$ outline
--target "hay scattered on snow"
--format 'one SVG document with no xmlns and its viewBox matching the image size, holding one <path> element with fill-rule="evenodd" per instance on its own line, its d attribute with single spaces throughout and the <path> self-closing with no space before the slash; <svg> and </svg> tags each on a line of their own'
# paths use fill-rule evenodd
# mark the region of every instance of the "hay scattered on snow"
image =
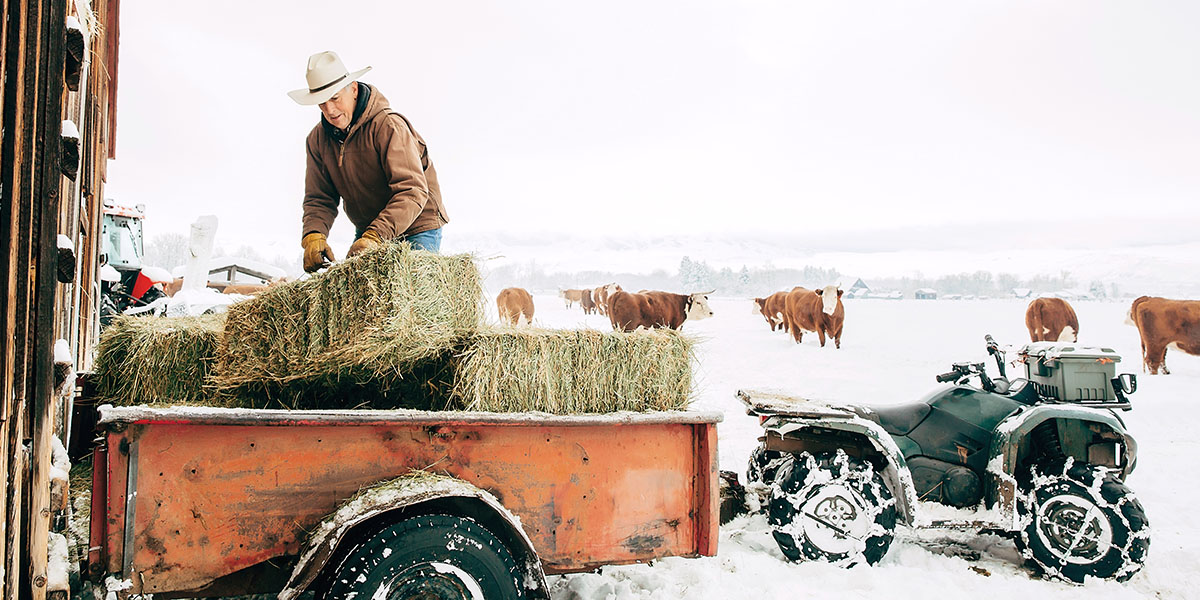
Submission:
<svg viewBox="0 0 1200 600">
<path fill-rule="evenodd" d="M 254 406 L 282 406 L 292 408 L 334 408 L 398 406 L 439 409 L 438 404 L 421 405 L 418 391 L 425 380 L 448 377 L 446 357 L 483 321 L 483 286 L 471 255 L 442 255 L 412 250 L 405 244 L 387 244 L 337 264 L 321 275 L 266 290 L 258 296 L 229 307 L 215 383 L 223 393 L 234 395 Z"/>
<path fill-rule="evenodd" d="M 225 315 L 218 314 L 193 317 L 162 318 L 146 316 L 117 318 L 105 329 L 98 344 L 95 364 L 98 392 L 103 399 L 117 405 L 158 404 L 220 404 L 210 399 L 211 393 L 203 387 L 213 368 Z"/>
<path fill-rule="evenodd" d="M 624 411 L 676 410 L 686 408 L 692 391 L 691 364 L 693 340 L 673 330 L 641 330 L 628 333 L 591 330 L 562 330 L 515 328 L 480 330 L 471 339 L 465 352 L 458 358 L 453 396 L 456 404 L 467 410 L 499 412 L 538 411 L 557 414 L 601 413 Z"/>
</svg>

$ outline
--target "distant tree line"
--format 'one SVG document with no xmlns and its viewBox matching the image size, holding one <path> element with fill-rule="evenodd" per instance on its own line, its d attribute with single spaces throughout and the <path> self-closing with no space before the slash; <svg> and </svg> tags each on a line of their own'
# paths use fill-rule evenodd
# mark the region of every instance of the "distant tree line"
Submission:
<svg viewBox="0 0 1200 600">
<path fill-rule="evenodd" d="M 769 265 L 714 268 L 704 261 L 683 256 L 675 273 L 661 269 L 646 273 L 594 270 L 572 272 L 548 270 L 534 261 L 493 267 L 482 264 L 487 286 L 494 292 L 507 287 L 522 287 L 536 293 L 552 293 L 559 289 L 578 288 L 592 288 L 612 282 L 619 283 L 625 290 L 653 289 L 682 292 L 715 290 L 715 294 L 733 296 L 761 296 L 798 286 L 813 288 L 832 284 L 844 276 L 837 269 L 813 266 L 798 268 L 780 268 Z M 1117 285 L 1094 281 L 1082 289 L 1069 272 L 1063 271 L 1056 275 L 1037 275 L 1025 278 L 1009 273 L 976 272 L 933 277 L 913 276 L 868 278 L 863 281 L 874 291 L 901 291 L 906 298 L 911 298 L 916 290 L 925 288 L 934 289 L 941 295 L 952 294 L 997 297 L 1009 297 L 1014 289 L 1027 288 L 1035 294 L 1069 289 L 1086 291 L 1095 298 L 1119 297 Z"/>
</svg>

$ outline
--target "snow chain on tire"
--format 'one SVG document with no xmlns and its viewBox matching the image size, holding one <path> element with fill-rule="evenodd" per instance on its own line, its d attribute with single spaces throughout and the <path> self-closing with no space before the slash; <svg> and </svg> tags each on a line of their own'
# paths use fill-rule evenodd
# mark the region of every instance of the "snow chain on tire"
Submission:
<svg viewBox="0 0 1200 600">
<path fill-rule="evenodd" d="M 1049 576 L 1076 583 L 1083 583 L 1086 577 L 1110 578 L 1122 581 L 1127 580 L 1143 566 L 1148 551 L 1150 530 L 1144 509 L 1129 488 L 1117 478 L 1113 470 L 1067 458 L 1038 463 L 1032 467 L 1029 481 L 1021 491 L 1018 506 L 1022 529 L 1016 543 L 1025 558 L 1034 562 Z"/>
<path fill-rule="evenodd" d="M 791 560 L 819 560 L 847 566 L 862 562 L 874 564 L 884 556 L 893 538 L 897 517 L 896 502 L 881 476 L 869 463 L 847 456 L 841 449 L 834 454 L 823 453 L 815 457 L 808 453 L 785 456 L 772 485 L 767 517 L 775 539 L 784 555 Z"/>
</svg>

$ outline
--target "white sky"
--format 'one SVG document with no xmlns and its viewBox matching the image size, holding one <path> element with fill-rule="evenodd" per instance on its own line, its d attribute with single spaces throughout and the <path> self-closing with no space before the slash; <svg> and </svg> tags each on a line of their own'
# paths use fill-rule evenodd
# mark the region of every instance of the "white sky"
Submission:
<svg viewBox="0 0 1200 600">
<path fill-rule="evenodd" d="M 303 86 L 306 57 L 319 50 L 336 50 L 351 69 L 374 66 L 362 80 L 377 86 L 426 138 L 451 218 L 446 237 L 490 231 L 661 234 L 763 232 L 789 234 L 955 224 L 987 220 L 996 209 L 1053 220 L 1147 216 L 1200 223 L 1200 2 L 1178 1 L 700 1 L 310 2 L 214 1 L 196 4 L 142 0 L 122 0 L 117 159 L 110 163 L 108 197 L 148 206 L 147 234 L 183 232 L 197 215 L 216 214 L 221 220 L 220 240 L 260 247 L 265 254 L 298 252 L 304 162 L 303 139 L 319 117 L 317 108 L 294 105 L 284 93 Z M 352 234 L 343 214 L 335 239 L 347 244 Z"/>
</svg>

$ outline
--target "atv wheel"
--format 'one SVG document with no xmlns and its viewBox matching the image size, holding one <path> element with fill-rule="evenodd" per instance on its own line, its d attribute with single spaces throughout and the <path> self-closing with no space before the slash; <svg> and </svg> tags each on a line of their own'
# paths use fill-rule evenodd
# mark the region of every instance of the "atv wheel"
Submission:
<svg viewBox="0 0 1200 600">
<path fill-rule="evenodd" d="M 525 599 L 525 591 L 514 559 L 507 547 L 489 531 L 471 519 L 444 515 L 426 515 L 407 519 L 384 528 L 364 543 L 352 549 L 333 574 L 323 597 L 327 599 L 364 598 L 395 600 L 415 598 L 434 600 L 471 600 L 480 598 L 510 600 Z"/>
<path fill-rule="evenodd" d="M 752 452 L 748 463 L 747 474 L 747 484 L 758 483 L 770 484 L 774 480 L 779 467 L 783 464 L 785 457 L 781 452 L 766 449 L 765 445 L 760 443 Z"/>
<path fill-rule="evenodd" d="M 1149 528 L 1144 510 L 1129 488 L 1116 478 L 1109 469 L 1067 459 L 1044 463 L 1033 466 L 1031 480 L 1024 488 L 1018 505 L 1025 527 L 1016 540 L 1024 557 L 1037 563 L 1048 575 L 1082 584 L 1086 577 L 1113 578 L 1123 582 L 1143 567 L 1149 544 Z"/>
<path fill-rule="evenodd" d="M 806 453 L 785 458 L 772 485 L 768 516 L 774 538 L 785 556 L 793 561 L 816 560 L 849 565 L 865 561 L 869 564 L 877 563 L 886 552 L 893 538 L 897 515 L 895 502 L 883 479 L 869 464 L 850 457 L 840 450 L 835 454 L 824 453 L 816 457 Z"/>
</svg>

